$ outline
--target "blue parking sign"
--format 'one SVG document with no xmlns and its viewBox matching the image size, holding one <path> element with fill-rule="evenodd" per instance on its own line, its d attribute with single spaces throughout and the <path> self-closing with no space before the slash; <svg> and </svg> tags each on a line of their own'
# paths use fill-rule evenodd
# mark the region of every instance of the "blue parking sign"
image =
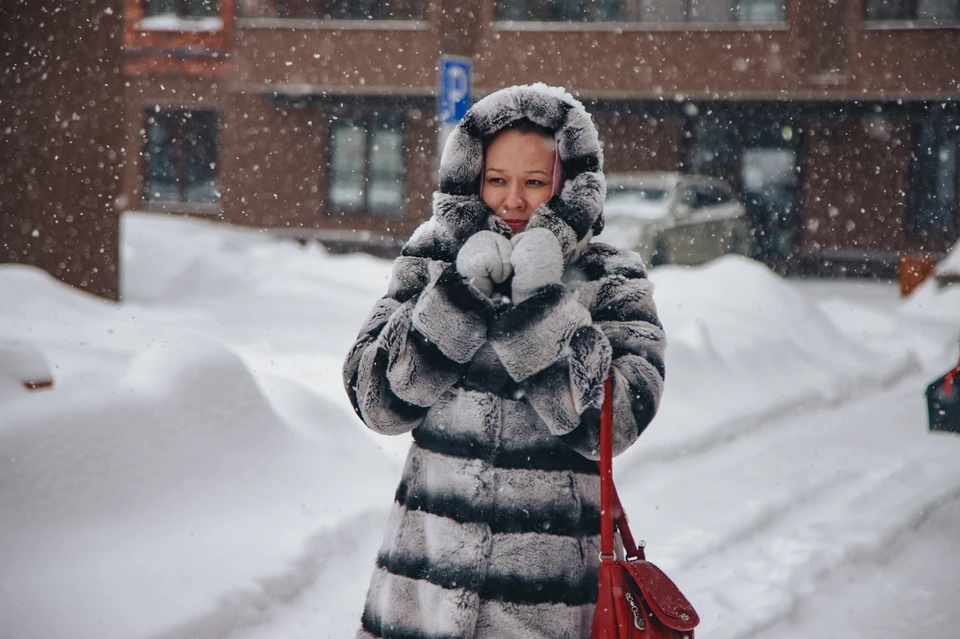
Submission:
<svg viewBox="0 0 960 639">
<path fill-rule="evenodd" d="M 441 124 L 456 124 L 461 120 L 471 105 L 472 63 L 469 58 L 443 55 L 440 60 L 439 69 L 438 116 Z"/>
</svg>

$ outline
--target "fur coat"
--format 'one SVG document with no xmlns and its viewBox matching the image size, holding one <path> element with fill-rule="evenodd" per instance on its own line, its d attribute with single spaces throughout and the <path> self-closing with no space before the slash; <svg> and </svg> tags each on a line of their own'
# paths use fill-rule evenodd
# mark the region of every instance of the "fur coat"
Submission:
<svg viewBox="0 0 960 639">
<path fill-rule="evenodd" d="M 630 446 L 656 413 L 663 385 L 665 339 L 641 258 L 590 239 L 603 228 L 601 213 L 605 192 L 601 149 L 593 122 L 581 104 L 564 91 L 540 84 L 501 90 L 477 102 L 450 136 L 441 158 L 441 184 L 433 199 L 433 216 L 415 232 L 396 261 L 387 294 L 374 306 L 344 364 L 344 383 L 356 412 L 371 430 L 390 435 L 412 432 L 413 440 L 370 584 L 358 637 L 392 639 L 510 637 L 554 639 L 588 637 L 596 594 L 599 541 L 598 427 L 605 375 L 613 375 L 614 454 Z M 527 228 L 545 227 L 557 235 L 565 260 L 563 282 L 546 286 L 518 304 L 492 301 L 459 276 L 454 265 L 459 248 L 473 234 L 485 228 L 510 237 L 511 231 L 480 199 L 484 139 L 521 117 L 555 131 L 564 179 L 564 188 L 535 212 Z"/>
</svg>

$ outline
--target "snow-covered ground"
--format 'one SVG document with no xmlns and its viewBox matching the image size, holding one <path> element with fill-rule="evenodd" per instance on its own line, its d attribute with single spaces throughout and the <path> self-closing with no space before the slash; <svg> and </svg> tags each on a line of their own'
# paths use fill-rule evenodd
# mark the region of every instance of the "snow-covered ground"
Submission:
<svg viewBox="0 0 960 639">
<path fill-rule="evenodd" d="M 106 303 L 69 288 L 31 267 L 0 266 L 0 639 L 342 638 L 352 636 L 409 437 L 385 438 L 368 432 L 350 410 L 340 379 L 340 364 L 365 315 L 387 286 L 390 263 L 365 256 L 331 256 L 315 245 L 300 246 L 259 232 L 185 219 L 131 213 L 123 219 L 123 304 Z M 648 541 L 648 556 L 667 570 L 696 605 L 703 620 L 698 636 L 712 639 L 745 638 L 920 636 L 915 624 L 933 636 L 960 636 L 960 543 L 960 436 L 927 433 L 923 389 L 958 360 L 960 286 L 926 285 L 905 302 L 891 283 L 784 280 L 754 262 L 731 256 L 697 269 L 669 267 L 652 270 L 657 300 L 669 339 L 667 388 L 659 416 L 635 446 L 615 461 L 618 484 L 636 534 Z M 19 382 L 50 371 L 54 388 L 27 392 Z"/>
</svg>

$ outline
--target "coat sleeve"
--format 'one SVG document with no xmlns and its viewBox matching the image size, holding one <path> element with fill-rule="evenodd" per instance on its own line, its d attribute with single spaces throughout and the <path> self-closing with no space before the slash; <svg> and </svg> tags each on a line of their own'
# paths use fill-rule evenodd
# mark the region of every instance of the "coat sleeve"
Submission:
<svg viewBox="0 0 960 639">
<path fill-rule="evenodd" d="M 542 289 L 533 297 L 512 308 L 496 320 L 491 328 L 491 342 L 511 376 L 520 383 L 527 400 L 550 430 L 587 458 L 596 459 L 599 453 L 599 416 L 603 398 L 603 380 L 609 371 L 613 382 L 614 454 L 619 454 L 632 444 L 655 415 L 663 389 L 665 337 L 652 296 L 653 287 L 639 258 L 604 247 L 585 257 L 587 280 L 572 288 L 556 285 Z"/>
<path fill-rule="evenodd" d="M 428 409 L 462 377 L 466 365 L 486 338 L 487 324 L 493 307 L 486 298 L 464 282 L 449 263 L 422 257 L 401 256 L 395 263 L 388 294 L 376 303 L 348 354 L 343 369 L 344 386 L 356 412 L 371 429 L 384 434 L 399 434 L 410 431 L 422 421 Z"/>
</svg>

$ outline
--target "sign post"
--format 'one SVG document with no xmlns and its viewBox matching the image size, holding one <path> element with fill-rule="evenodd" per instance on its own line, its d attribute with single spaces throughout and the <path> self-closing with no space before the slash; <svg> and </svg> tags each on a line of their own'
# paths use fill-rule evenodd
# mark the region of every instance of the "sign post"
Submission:
<svg viewBox="0 0 960 639">
<path fill-rule="evenodd" d="M 446 55 L 441 55 L 438 67 L 438 88 L 437 111 L 439 124 L 438 137 L 438 155 L 442 153 L 447 138 L 458 122 L 462 119 L 472 103 L 472 61 L 465 57 Z"/>
</svg>

